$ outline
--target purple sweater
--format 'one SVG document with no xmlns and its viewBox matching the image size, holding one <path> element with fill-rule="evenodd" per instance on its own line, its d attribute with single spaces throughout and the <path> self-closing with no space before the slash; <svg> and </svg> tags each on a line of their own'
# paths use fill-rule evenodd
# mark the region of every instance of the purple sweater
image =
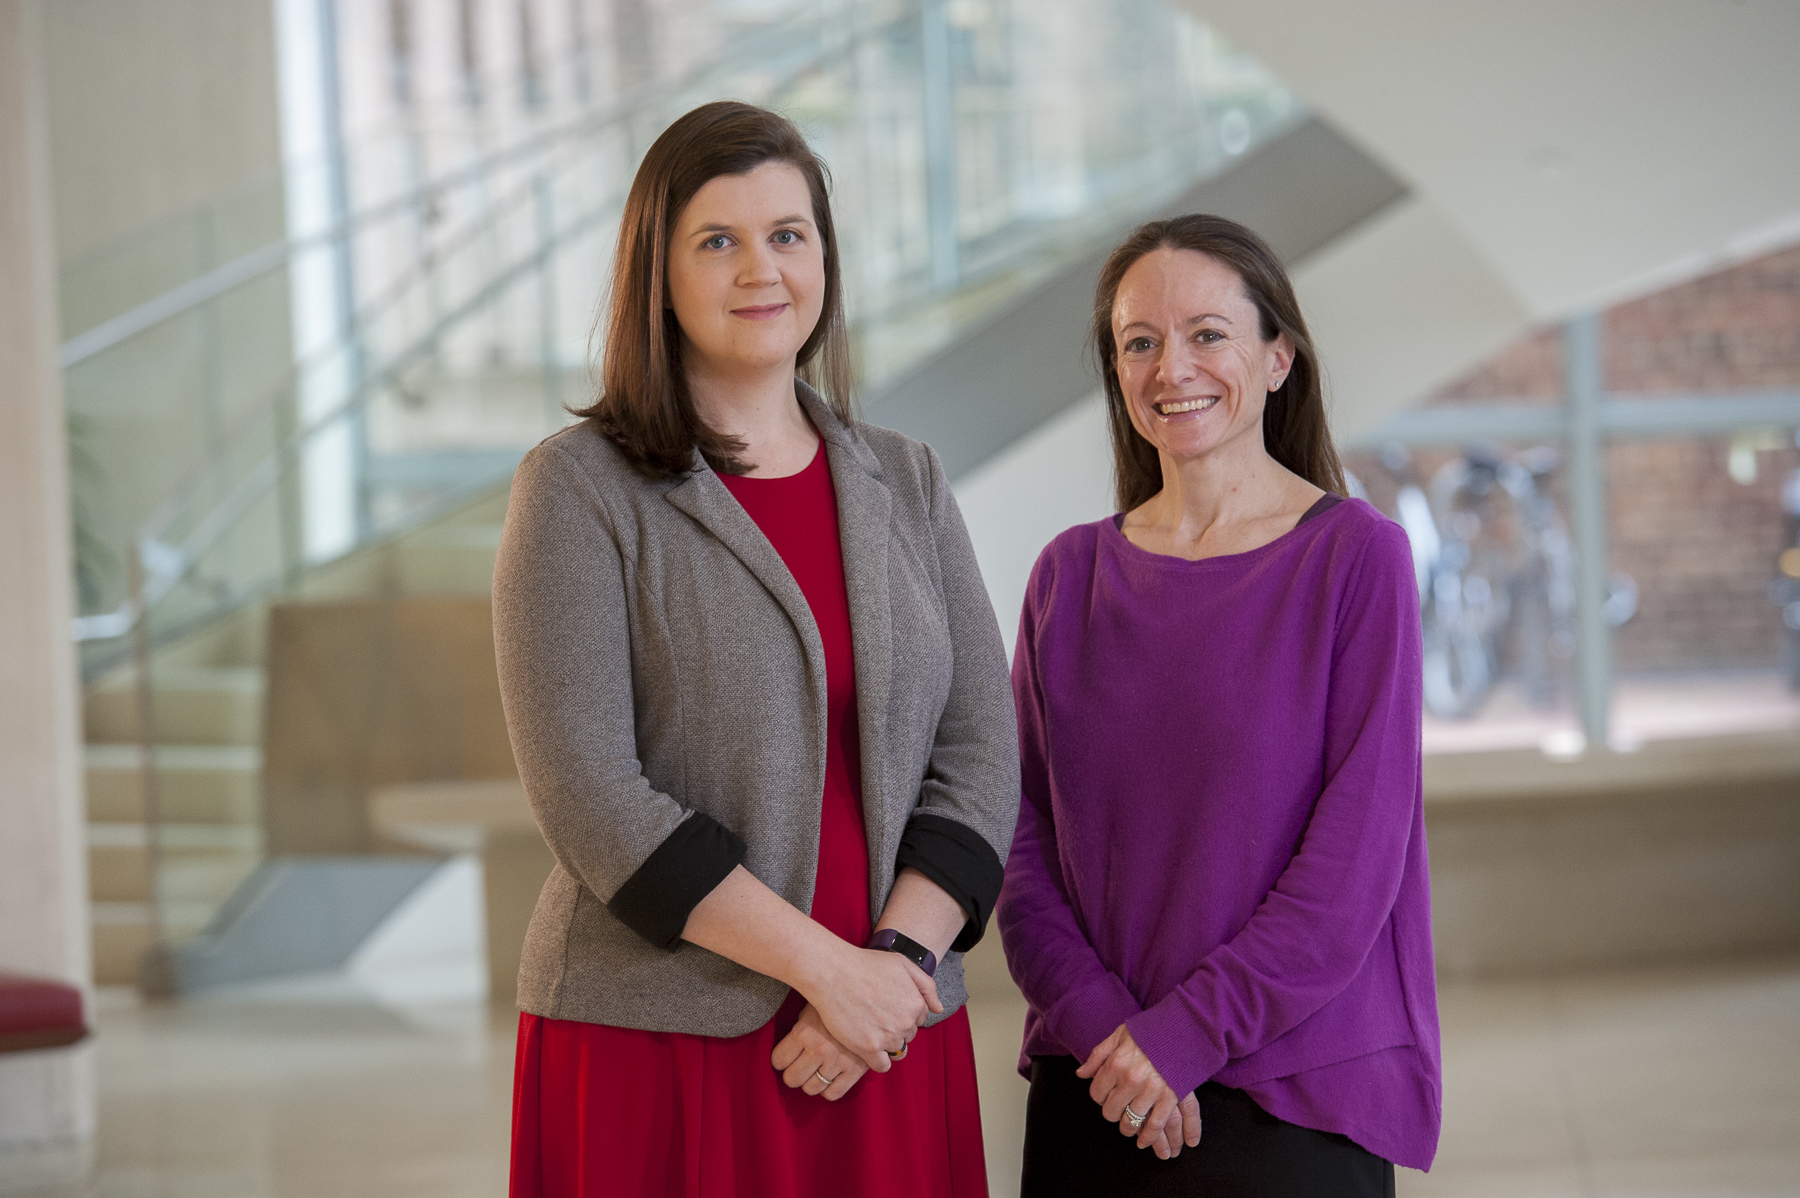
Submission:
<svg viewBox="0 0 1800 1198">
<path fill-rule="evenodd" d="M 1013 666 L 1022 753 L 1024 801 L 996 913 L 1011 973 L 1029 1002 L 1021 1071 L 1031 1055 L 1086 1055 L 1122 1022 L 1171 1087 L 1184 1094 L 1209 1080 L 1248 1091 L 1266 1111 L 1296 1124 L 1342 1134 L 1396 1164 L 1425 1169 L 1433 1159 L 1440 1126 L 1440 1063 L 1421 790 L 1421 648 L 1414 567 L 1404 532 L 1364 502 L 1342 502 L 1255 551 L 1190 562 L 1135 547 L 1110 519 L 1066 530 L 1041 553 L 1028 587 Z"/>
</svg>

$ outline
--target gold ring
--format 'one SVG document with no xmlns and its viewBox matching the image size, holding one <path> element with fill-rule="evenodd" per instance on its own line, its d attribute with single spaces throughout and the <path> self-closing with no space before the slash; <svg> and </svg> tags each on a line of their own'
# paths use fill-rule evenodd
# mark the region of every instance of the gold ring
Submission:
<svg viewBox="0 0 1800 1198">
<path fill-rule="evenodd" d="M 817 1077 L 828 1086 L 834 1082 L 834 1078 L 825 1077 L 820 1070 L 816 1068 L 814 1076 Z"/>
</svg>

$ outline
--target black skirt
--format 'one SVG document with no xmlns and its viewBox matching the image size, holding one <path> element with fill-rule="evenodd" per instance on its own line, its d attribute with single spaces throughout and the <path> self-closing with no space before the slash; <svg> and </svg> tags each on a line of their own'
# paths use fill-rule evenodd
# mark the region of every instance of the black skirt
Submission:
<svg viewBox="0 0 1800 1198">
<path fill-rule="evenodd" d="M 1208 1082 L 1197 1091 L 1202 1115 L 1202 1143 L 1165 1162 L 1120 1133 L 1117 1124 L 1106 1121 L 1088 1092 L 1090 1083 L 1075 1076 L 1078 1063 L 1073 1057 L 1033 1057 L 1020 1198 L 1108 1195 L 1247 1198 L 1394 1198 L 1394 1166 L 1343 1136 L 1300 1127 L 1267 1114 L 1244 1092 Z"/>
</svg>

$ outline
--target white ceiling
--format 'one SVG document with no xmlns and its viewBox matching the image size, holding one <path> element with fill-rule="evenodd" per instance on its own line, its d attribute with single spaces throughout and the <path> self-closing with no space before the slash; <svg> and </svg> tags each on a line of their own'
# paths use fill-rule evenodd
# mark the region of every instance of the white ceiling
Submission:
<svg viewBox="0 0 1800 1198">
<path fill-rule="evenodd" d="M 1418 0 L 1177 0 L 1269 67 L 1323 116 L 1413 187 L 1408 212 L 1370 225 L 1297 275 L 1336 380 L 1340 413 L 1352 427 L 1414 398 L 1476 362 L 1527 326 L 1618 301 L 1800 239 L 1800 0 L 1511 0 L 1506 4 Z M 1409 364 L 1391 342 L 1442 328 L 1449 340 Z M 1389 345 L 1370 344 L 1385 326 Z"/>
</svg>

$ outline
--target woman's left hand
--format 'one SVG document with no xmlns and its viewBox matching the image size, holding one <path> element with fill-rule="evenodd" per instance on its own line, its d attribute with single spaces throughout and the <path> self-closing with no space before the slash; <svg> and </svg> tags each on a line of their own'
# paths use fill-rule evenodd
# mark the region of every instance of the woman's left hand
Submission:
<svg viewBox="0 0 1800 1198">
<path fill-rule="evenodd" d="M 1178 1109 L 1180 1098 L 1167 1084 L 1135 1042 L 1126 1026 L 1122 1024 L 1095 1048 L 1077 1072 L 1077 1077 L 1091 1078 L 1090 1095 L 1100 1105 L 1105 1119 L 1118 1123 L 1122 1134 L 1136 1136 L 1138 1148 L 1149 1147 L 1162 1137 L 1164 1128 Z M 1127 1108 L 1142 1121 L 1135 1125 L 1124 1117 Z"/>
<path fill-rule="evenodd" d="M 771 1060 L 773 1067 L 782 1072 L 785 1085 L 834 1102 L 845 1095 L 869 1068 L 862 1059 L 844 1047 L 828 1033 L 816 1008 L 809 1002 L 801 1012 L 795 1025 L 773 1050 Z"/>
</svg>

